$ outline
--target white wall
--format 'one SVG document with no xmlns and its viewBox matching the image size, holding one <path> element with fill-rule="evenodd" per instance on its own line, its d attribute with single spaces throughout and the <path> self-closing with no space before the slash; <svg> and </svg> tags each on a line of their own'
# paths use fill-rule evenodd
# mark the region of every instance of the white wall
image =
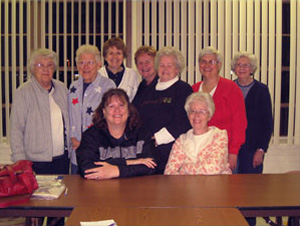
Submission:
<svg viewBox="0 0 300 226">
<path fill-rule="evenodd" d="M 10 146 L 6 144 L 0 144 L 0 165 L 3 164 L 7 164 L 11 163 L 10 156 L 11 153 Z"/>
<path fill-rule="evenodd" d="M 300 170 L 300 146 L 292 145 L 286 145 L 282 144 L 280 145 L 276 145 L 270 146 L 268 151 L 265 157 L 264 168 L 263 174 L 264 173 L 285 173 L 291 171 Z"/>
</svg>

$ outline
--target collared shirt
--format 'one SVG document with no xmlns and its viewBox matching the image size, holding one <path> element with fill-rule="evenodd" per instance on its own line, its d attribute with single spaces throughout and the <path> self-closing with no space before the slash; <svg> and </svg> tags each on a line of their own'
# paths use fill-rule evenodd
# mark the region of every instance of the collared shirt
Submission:
<svg viewBox="0 0 300 226">
<path fill-rule="evenodd" d="M 112 80 L 113 80 L 117 87 L 118 87 L 122 80 L 125 69 L 126 68 L 122 67 L 122 70 L 116 73 L 113 73 L 112 70 L 111 72 L 107 66 L 106 67 L 107 73 L 109 78 Z"/>
</svg>

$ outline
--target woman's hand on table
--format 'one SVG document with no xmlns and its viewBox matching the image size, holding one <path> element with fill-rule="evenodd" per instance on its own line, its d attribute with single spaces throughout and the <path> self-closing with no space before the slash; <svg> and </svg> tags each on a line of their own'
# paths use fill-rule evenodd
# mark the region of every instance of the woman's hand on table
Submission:
<svg viewBox="0 0 300 226">
<path fill-rule="evenodd" d="M 154 169 L 157 165 L 152 158 L 139 158 L 141 159 L 127 160 L 126 161 L 127 165 L 137 165 L 141 164 L 145 165 L 149 168 L 150 168 Z"/>
<path fill-rule="evenodd" d="M 105 179 L 116 178 L 120 176 L 120 174 L 118 166 L 115 166 L 110 164 L 106 162 L 96 162 L 93 164 L 101 166 L 99 167 L 98 167 L 86 170 L 85 173 L 87 175 L 83 176 L 87 179 L 92 179 L 96 180 L 101 179 Z"/>
</svg>

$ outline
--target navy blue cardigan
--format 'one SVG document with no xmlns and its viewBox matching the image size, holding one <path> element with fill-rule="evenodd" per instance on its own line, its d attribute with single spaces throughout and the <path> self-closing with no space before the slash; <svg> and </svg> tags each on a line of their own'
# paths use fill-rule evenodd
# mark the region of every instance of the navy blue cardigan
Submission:
<svg viewBox="0 0 300 226">
<path fill-rule="evenodd" d="M 266 152 L 268 148 L 271 135 L 273 131 L 273 127 L 272 108 L 270 95 L 268 87 L 264 84 L 254 79 L 254 85 L 249 91 L 246 97 L 245 102 L 246 110 L 248 125 L 246 131 L 246 140 L 244 144 L 241 149 L 248 146 L 248 151 L 254 152 L 258 149 L 261 148 Z"/>
</svg>

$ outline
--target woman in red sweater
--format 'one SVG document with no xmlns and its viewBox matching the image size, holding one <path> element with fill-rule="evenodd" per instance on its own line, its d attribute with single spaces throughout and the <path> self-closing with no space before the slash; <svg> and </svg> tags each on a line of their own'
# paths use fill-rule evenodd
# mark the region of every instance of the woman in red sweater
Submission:
<svg viewBox="0 0 300 226">
<path fill-rule="evenodd" d="M 211 126 L 215 126 L 221 129 L 226 129 L 228 134 L 228 147 L 229 153 L 228 158 L 231 170 L 234 171 L 237 165 L 237 158 L 238 152 L 245 139 L 245 134 L 247 123 L 245 108 L 245 105 L 242 92 L 234 82 L 219 75 L 222 65 L 222 58 L 220 52 L 213 47 L 206 47 L 200 51 L 198 59 L 200 72 L 204 80 L 197 83 L 192 86 L 194 92 L 202 91 L 208 93 L 212 96 L 215 103 L 216 110 L 214 115 L 207 125 Z"/>
</svg>

